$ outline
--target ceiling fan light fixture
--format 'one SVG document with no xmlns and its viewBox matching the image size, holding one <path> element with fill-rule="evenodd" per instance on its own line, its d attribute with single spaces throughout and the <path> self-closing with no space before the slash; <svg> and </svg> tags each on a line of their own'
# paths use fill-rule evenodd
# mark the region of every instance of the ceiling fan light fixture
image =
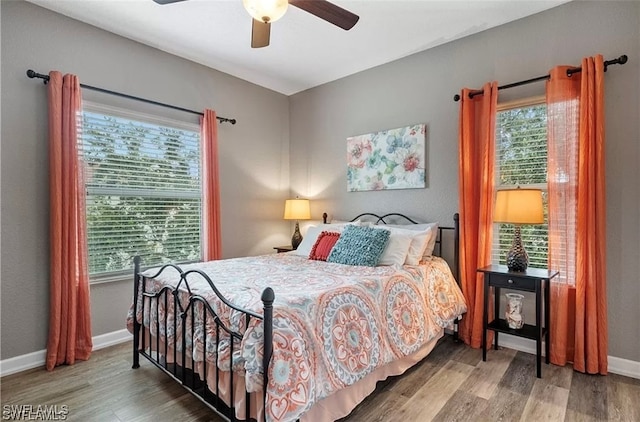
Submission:
<svg viewBox="0 0 640 422">
<path fill-rule="evenodd" d="M 248 13 L 251 15 L 253 19 L 266 23 L 271 23 L 276 21 L 284 15 L 288 6 L 288 0 L 243 0 L 243 4 Z"/>
</svg>

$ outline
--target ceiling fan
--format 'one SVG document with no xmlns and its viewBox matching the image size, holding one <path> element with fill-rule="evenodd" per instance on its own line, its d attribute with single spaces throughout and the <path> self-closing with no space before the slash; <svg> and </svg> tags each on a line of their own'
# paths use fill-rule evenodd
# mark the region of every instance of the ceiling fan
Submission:
<svg viewBox="0 0 640 422">
<path fill-rule="evenodd" d="M 345 30 L 351 29 L 358 21 L 359 17 L 351 12 L 325 0 L 243 0 L 244 7 L 253 19 L 251 46 L 253 48 L 261 48 L 269 45 L 270 37 L 270 24 L 281 18 L 286 11 L 289 4 L 305 11 L 339 27 Z M 152 0 L 161 5 L 184 1 L 186 0 Z"/>
</svg>

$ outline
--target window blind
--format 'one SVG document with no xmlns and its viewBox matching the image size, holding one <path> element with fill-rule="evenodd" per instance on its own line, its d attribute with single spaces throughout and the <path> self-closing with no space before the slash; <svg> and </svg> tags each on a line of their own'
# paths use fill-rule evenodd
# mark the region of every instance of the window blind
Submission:
<svg viewBox="0 0 640 422">
<path fill-rule="evenodd" d="M 201 228 L 200 135 L 197 131 L 84 110 L 83 115 L 82 144 L 80 149 L 85 166 L 85 181 L 87 196 L 87 223 L 89 259 L 89 271 L 92 276 L 109 275 L 133 269 L 133 256 L 140 255 L 146 265 L 199 260 L 201 256 L 200 236 Z"/>
<path fill-rule="evenodd" d="M 547 116 L 545 104 L 532 104 L 499 110 L 496 117 L 496 189 L 512 188 L 519 186 L 523 188 L 535 188 L 543 190 L 543 198 L 545 221 L 548 221 L 547 182 Z M 521 225 L 522 242 L 529 256 L 529 266 L 535 268 L 546 268 L 548 253 L 548 227 L 546 223 L 541 225 Z M 493 263 L 506 264 L 506 255 L 512 244 L 514 229 L 514 225 L 504 224 L 495 224 L 492 257 Z"/>
</svg>

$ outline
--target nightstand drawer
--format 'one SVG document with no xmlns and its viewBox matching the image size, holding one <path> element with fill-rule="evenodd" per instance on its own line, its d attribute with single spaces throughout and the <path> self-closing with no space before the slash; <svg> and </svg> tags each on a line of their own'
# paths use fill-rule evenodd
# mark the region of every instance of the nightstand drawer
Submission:
<svg viewBox="0 0 640 422">
<path fill-rule="evenodd" d="M 490 278 L 489 282 L 490 286 L 505 288 L 511 288 L 515 289 L 535 292 L 536 288 L 536 279 L 532 278 L 528 278 L 520 277 L 516 275 L 506 274 L 490 274 Z"/>
</svg>

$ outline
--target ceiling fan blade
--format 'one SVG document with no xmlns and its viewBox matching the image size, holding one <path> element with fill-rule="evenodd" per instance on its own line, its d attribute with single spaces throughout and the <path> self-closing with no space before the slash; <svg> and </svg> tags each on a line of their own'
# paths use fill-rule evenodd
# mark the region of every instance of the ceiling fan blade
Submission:
<svg viewBox="0 0 640 422">
<path fill-rule="evenodd" d="M 252 31 L 251 48 L 260 48 L 268 46 L 270 41 L 270 23 L 266 23 L 253 19 L 252 20 Z"/>
<path fill-rule="evenodd" d="M 158 4 L 163 5 L 174 3 L 184 1 L 186 0 L 152 0 Z"/>
<path fill-rule="evenodd" d="M 351 29 L 358 21 L 359 17 L 351 12 L 325 0 L 289 0 L 289 4 L 290 4 L 316 16 L 345 30 Z"/>
</svg>

